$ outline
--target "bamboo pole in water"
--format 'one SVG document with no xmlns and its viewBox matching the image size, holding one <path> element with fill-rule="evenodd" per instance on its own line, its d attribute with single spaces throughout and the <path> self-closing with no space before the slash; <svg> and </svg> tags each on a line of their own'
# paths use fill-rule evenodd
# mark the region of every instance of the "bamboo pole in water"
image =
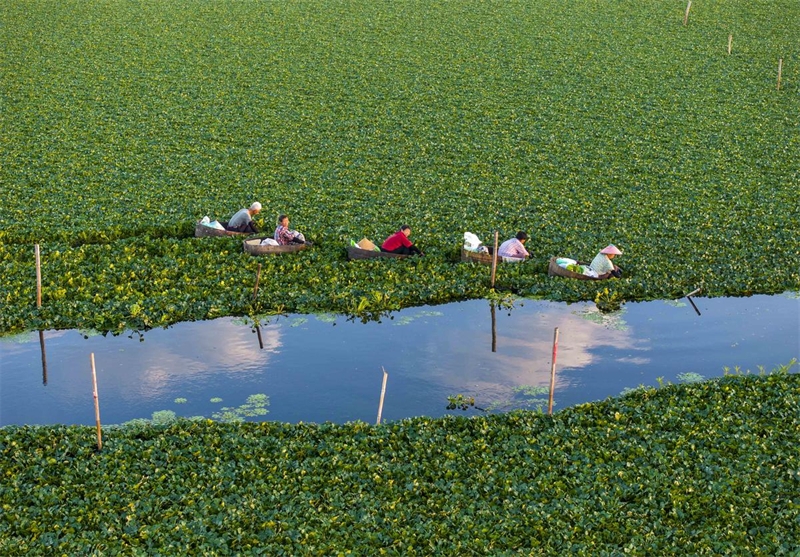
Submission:
<svg viewBox="0 0 800 557">
<path fill-rule="evenodd" d="M 728 46 L 727 51 L 729 56 L 730 55 L 732 50 L 732 41 L 733 37 L 732 34 L 729 34 L 728 41 Z"/>
<path fill-rule="evenodd" d="M 93 394 L 95 411 L 97 435 L 97 441 L 98 451 L 102 450 L 102 436 L 100 416 L 99 402 L 95 364 L 94 353 L 91 353 L 90 357 L 92 373 L 93 387 Z"/>
<path fill-rule="evenodd" d="M 555 372 L 557 353 L 559 330 L 557 326 L 554 331 L 554 337 L 552 355 L 550 386 L 548 408 L 548 415 L 552 415 L 554 397 L 555 379 Z"/>
<path fill-rule="evenodd" d="M 781 86 L 782 69 L 782 65 L 783 61 L 781 57 L 779 60 L 778 70 L 777 81 L 777 90 L 780 90 Z"/>
<path fill-rule="evenodd" d="M 37 308 L 40 308 L 42 304 L 42 289 L 41 272 L 40 251 L 40 247 L 38 243 L 35 246 L 35 258 L 36 276 L 37 298 Z"/>
<path fill-rule="evenodd" d="M 385 394 L 388 374 L 382 366 L 383 378 L 379 406 L 376 425 L 380 425 L 381 421 Z"/>
<path fill-rule="evenodd" d="M 683 24 L 685 26 L 687 25 L 688 21 L 689 14 L 692 2 L 689 0 L 688 4 L 687 5 L 684 17 Z"/>
<path fill-rule="evenodd" d="M 254 288 L 253 299 L 255 301 L 257 297 L 258 292 L 259 284 L 261 269 L 262 265 L 259 262 L 258 266 Z"/>
</svg>

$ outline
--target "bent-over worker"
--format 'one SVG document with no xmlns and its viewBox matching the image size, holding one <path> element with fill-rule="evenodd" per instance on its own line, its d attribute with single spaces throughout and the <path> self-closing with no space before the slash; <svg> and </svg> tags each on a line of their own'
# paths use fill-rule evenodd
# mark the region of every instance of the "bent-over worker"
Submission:
<svg viewBox="0 0 800 557">
<path fill-rule="evenodd" d="M 529 238 L 526 232 L 522 231 L 519 231 L 514 238 L 505 241 L 498 247 L 498 257 L 507 258 L 513 261 L 522 261 L 529 256 L 529 252 L 525 249 L 524 244 Z"/>
<path fill-rule="evenodd" d="M 588 267 L 595 271 L 600 279 L 605 279 L 613 276 L 617 278 L 621 277 L 621 270 L 611 260 L 618 255 L 622 255 L 622 251 L 612 244 L 611 244 L 599 251 Z"/>
<path fill-rule="evenodd" d="M 380 248 L 382 252 L 386 252 L 406 255 L 423 254 L 408 238 L 412 232 L 408 225 L 402 225 L 399 230 L 384 241 Z"/>
<path fill-rule="evenodd" d="M 252 220 L 252 217 L 256 215 L 261 211 L 262 207 L 258 201 L 252 203 L 249 208 L 244 208 L 235 213 L 225 227 L 229 231 L 249 233 L 257 233 L 258 230 L 255 224 Z"/>
</svg>

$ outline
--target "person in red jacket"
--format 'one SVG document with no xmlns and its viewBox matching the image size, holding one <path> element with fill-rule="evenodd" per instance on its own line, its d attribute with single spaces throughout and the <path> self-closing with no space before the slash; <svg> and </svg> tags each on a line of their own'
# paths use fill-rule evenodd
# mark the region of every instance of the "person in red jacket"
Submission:
<svg viewBox="0 0 800 557">
<path fill-rule="evenodd" d="M 423 255 L 421 251 L 411 242 L 408 239 L 411 233 L 411 228 L 407 225 L 402 225 L 398 231 L 386 239 L 381 246 L 381 251 L 405 255 L 412 255 L 416 254 Z"/>
</svg>

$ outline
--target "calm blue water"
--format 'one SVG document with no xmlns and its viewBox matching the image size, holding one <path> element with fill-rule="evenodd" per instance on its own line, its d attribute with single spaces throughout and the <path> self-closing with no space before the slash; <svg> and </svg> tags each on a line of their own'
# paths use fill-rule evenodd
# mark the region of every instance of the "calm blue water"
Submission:
<svg viewBox="0 0 800 557">
<path fill-rule="evenodd" d="M 621 394 L 624 389 L 657 384 L 657 377 L 674 384 L 698 374 L 706 378 L 722 375 L 724 366 L 757 372 L 760 365 L 769 370 L 800 356 L 800 298 L 795 292 L 777 296 L 725 299 L 694 298 L 701 316 L 686 301 L 625 304 L 622 311 L 605 317 L 591 304 L 564 304 L 534 301 L 520 301 L 512 311 L 496 310 L 496 352 L 492 352 L 492 321 L 489 302 L 482 300 L 401 311 L 379 323 L 351 322 L 342 317 L 293 315 L 274 319 L 261 329 L 263 350 L 252 327 L 233 319 L 186 323 L 145 333 L 143 343 L 136 337 L 85 337 L 77 331 L 45 331 L 46 375 L 38 332 L 0 340 L 0 424 L 94 424 L 90 353 L 95 354 L 102 422 L 107 425 L 150 416 L 166 409 L 183 416 L 211 416 L 223 407 L 239 407 L 253 393 L 269 396 L 268 415 L 254 418 L 289 422 L 360 421 L 375 422 L 384 368 L 389 372 L 383 414 L 385 421 L 420 415 L 434 416 L 463 411 L 446 409 L 448 395 L 474 396 L 477 407 L 514 408 L 529 400 L 514 391 L 522 386 L 549 387 L 554 327 L 559 328 L 555 409 Z M 547 393 L 535 397 L 546 403 Z"/>
</svg>

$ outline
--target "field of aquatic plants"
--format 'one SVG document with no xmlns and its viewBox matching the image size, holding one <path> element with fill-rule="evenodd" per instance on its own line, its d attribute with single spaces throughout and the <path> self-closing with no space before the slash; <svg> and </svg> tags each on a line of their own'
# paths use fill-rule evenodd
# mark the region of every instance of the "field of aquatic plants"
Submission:
<svg viewBox="0 0 800 557">
<path fill-rule="evenodd" d="M 782 372 L 764 376 L 734 376 L 708 382 L 636 391 L 624 397 L 567 409 L 551 417 L 530 411 L 480 417 L 416 418 L 375 426 L 357 422 L 343 425 L 312 424 L 181 422 L 171 426 L 106 430 L 102 452 L 96 452 L 93 427 L 8 427 L 0 429 L 0 552 L 4 555 L 186 555 L 513 555 L 796 555 L 800 548 L 800 375 Z"/>
<path fill-rule="evenodd" d="M 725 0 L 695 3 L 684 27 L 684 0 L 492 2 L 272 2 L 268 1 L 100 2 L 10 0 L 0 4 L 0 209 L 0 335 L 25 329 L 78 327 L 119 331 L 232 314 L 330 311 L 361 314 L 487 295 L 488 269 L 456 263 L 462 232 L 470 230 L 489 243 L 495 229 L 505 238 L 522 228 L 531 234 L 532 263 L 498 271 L 498 289 L 558 300 L 595 299 L 597 285 L 547 278 L 546 263 L 551 254 L 587 258 L 611 241 L 624 249 L 625 277 L 609 287 L 622 300 L 670 298 L 700 287 L 711 297 L 800 289 L 800 130 L 800 59 L 796 37 L 800 6 L 795 0 Z M 287 211 L 295 226 L 316 242 L 313 249 L 293 257 L 262 259 L 262 290 L 255 308 L 250 304 L 257 260 L 242 253 L 238 240 L 192 239 L 193 222 L 205 215 L 223 220 L 255 199 L 266 207 L 259 221 L 271 232 L 276 214 Z M 421 261 L 346 262 L 344 242 L 366 236 L 378 241 L 406 222 L 428 255 Z M 43 309 L 35 310 L 33 243 L 42 244 Z M 782 88 L 776 89 L 778 59 L 783 58 Z"/>
</svg>

